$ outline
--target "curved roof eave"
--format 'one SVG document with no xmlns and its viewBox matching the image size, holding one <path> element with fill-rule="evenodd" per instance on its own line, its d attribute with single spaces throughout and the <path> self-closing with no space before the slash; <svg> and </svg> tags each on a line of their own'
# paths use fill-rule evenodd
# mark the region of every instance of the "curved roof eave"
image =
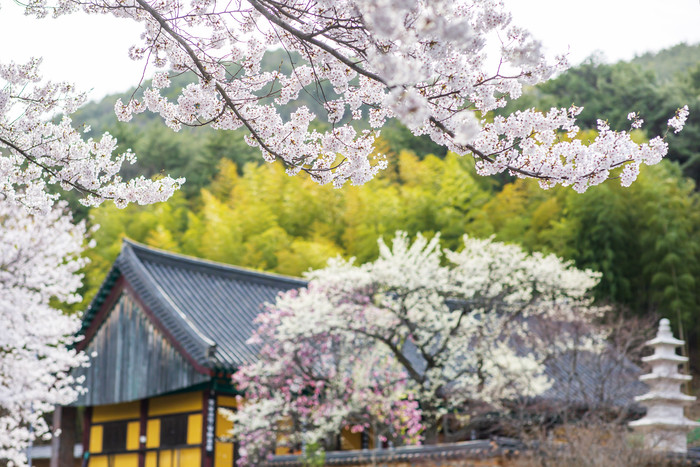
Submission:
<svg viewBox="0 0 700 467">
<path fill-rule="evenodd" d="M 250 335 L 252 328 L 252 318 L 260 312 L 263 303 L 272 299 L 275 293 L 294 288 L 306 286 L 307 282 L 301 279 L 261 272 L 155 249 L 125 238 L 119 255 L 83 316 L 82 325 L 78 335 L 85 335 L 120 277 L 124 277 L 129 287 L 172 337 L 174 344 L 200 365 L 214 372 L 232 372 L 240 365 L 251 361 L 251 351 L 245 342 Z M 231 337 L 226 334 L 223 340 L 219 331 L 219 343 L 214 337 L 206 310 L 196 308 L 202 299 L 223 300 L 213 295 L 221 292 L 219 281 L 235 287 L 240 297 L 223 296 L 224 306 L 212 311 L 211 320 L 219 319 L 232 323 L 237 320 L 237 326 L 231 325 Z M 159 277 L 154 277 L 153 272 L 160 273 L 171 270 L 200 280 L 198 284 L 186 279 L 180 279 L 180 286 L 184 281 L 192 290 L 184 291 L 191 302 L 183 303 L 182 297 L 176 297 L 182 290 L 175 290 L 175 285 L 167 281 L 172 277 L 164 273 Z M 234 316 L 235 308 L 245 307 L 244 316 Z"/>
</svg>

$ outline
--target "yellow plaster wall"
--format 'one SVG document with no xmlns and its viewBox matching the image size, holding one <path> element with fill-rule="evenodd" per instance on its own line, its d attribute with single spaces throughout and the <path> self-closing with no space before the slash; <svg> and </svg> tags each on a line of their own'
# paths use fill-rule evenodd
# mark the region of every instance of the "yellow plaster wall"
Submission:
<svg viewBox="0 0 700 467">
<path fill-rule="evenodd" d="M 200 448 L 189 448 L 187 449 L 181 449 L 179 453 L 180 457 L 180 465 L 184 467 L 187 466 L 197 466 L 201 465 L 201 452 Z"/>
<path fill-rule="evenodd" d="M 202 392 L 192 392 L 154 398 L 149 400 L 148 415 L 149 417 L 165 415 L 177 413 L 202 411 L 203 397 Z"/>
<path fill-rule="evenodd" d="M 154 448 L 159 446 L 160 440 L 160 419 L 153 419 L 147 421 L 146 437 L 147 435 L 146 446 L 148 448 Z"/>
<path fill-rule="evenodd" d="M 105 455 L 91 456 L 89 462 L 89 467 L 138 467 L 138 454 L 134 453 L 135 454 L 127 454 Z M 191 466 L 195 464 L 187 464 Z"/>
<path fill-rule="evenodd" d="M 158 465 L 158 453 L 156 452 L 150 451 L 152 452 L 147 452 L 145 458 L 145 467 L 157 467 Z"/>
<path fill-rule="evenodd" d="M 215 444 L 215 450 L 214 463 L 215 467 L 231 467 L 233 462 L 233 443 L 216 441 Z M 217 411 L 216 425 L 215 434 L 217 438 L 229 436 L 230 432 L 233 427 L 233 423 L 225 417 L 223 415 L 220 411 Z M 218 396 L 219 401 L 226 396 Z"/>
<path fill-rule="evenodd" d="M 358 450 L 362 449 L 362 436 L 360 432 L 354 433 L 348 429 L 344 428 L 341 433 L 341 437 L 340 450 Z"/>
<path fill-rule="evenodd" d="M 275 455 L 286 455 L 291 453 L 291 449 L 286 445 L 287 441 L 287 437 L 283 437 L 278 435 L 277 445 L 275 448 Z"/>
<path fill-rule="evenodd" d="M 101 423 L 111 421 L 134 419 L 140 419 L 140 401 L 134 401 L 136 402 L 98 406 L 93 407 L 92 419 L 92 423 Z"/>
<path fill-rule="evenodd" d="M 162 465 L 169 466 L 173 465 L 172 466 L 176 465 L 175 462 L 174 450 L 164 450 L 159 452 L 159 464 Z"/>
<path fill-rule="evenodd" d="M 126 450 L 138 450 L 140 433 L 140 400 L 132 403 L 94 407 L 89 446 L 91 455 L 89 467 L 138 467 L 138 453 L 101 455 L 102 450 L 103 428 L 102 423 L 120 420 L 137 420 L 127 422 Z M 203 438 L 203 421 L 202 417 L 203 399 L 203 392 L 193 392 L 148 399 L 148 418 L 146 422 L 146 449 L 159 448 L 160 440 L 161 416 L 180 413 L 197 412 L 188 415 L 187 444 L 200 445 Z M 145 458 L 146 467 L 178 465 L 182 467 L 201 466 L 202 456 L 200 447 L 180 449 L 167 449 L 147 452 Z M 228 463 L 219 465 L 232 466 L 233 448 L 231 444 L 230 449 L 226 447 L 220 448 L 222 460 L 228 459 Z M 226 397 L 221 403 L 230 406 L 236 399 Z M 229 428 L 230 422 L 224 420 Z"/>
<path fill-rule="evenodd" d="M 127 425 L 127 431 L 126 450 L 137 450 L 139 447 L 140 425 L 140 422 L 136 421 L 137 422 L 129 422 Z"/>
<path fill-rule="evenodd" d="M 145 459 L 145 467 L 170 466 L 193 467 L 201 465 L 201 454 L 199 448 L 188 448 L 186 449 L 174 449 L 164 450 L 157 452 L 148 452 Z"/>
<path fill-rule="evenodd" d="M 103 428 L 100 424 L 95 426 L 91 426 L 90 431 L 89 451 L 92 453 L 98 453 L 102 451 Z"/>
<path fill-rule="evenodd" d="M 282 455 L 291 454 L 292 452 L 289 440 L 289 435 L 292 429 L 292 424 L 291 419 L 287 417 L 282 419 L 283 420 L 278 421 L 277 428 L 278 432 L 276 440 L 275 455 Z"/>
<path fill-rule="evenodd" d="M 349 428 L 345 428 L 341 431 L 340 442 L 340 450 L 357 450 L 362 449 L 362 432 L 353 433 Z M 370 429 L 369 442 L 369 449 L 374 449 L 374 437 Z"/>
<path fill-rule="evenodd" d="M 233 467 L 233 444 L 229 443 L 215 442 L 215 448 L 214 467 Z"/>
<path fill-rule="evenodd" d="M 187 435 L 187 444 L 200 444 L 202 440 L 203 422 L 201 414 L 193 414 L 188 416 Z"/>
<path fill-rule="evenodd" d="M 237 401 L 235 397 L 233 396 L 224 396 L 220 395 L 218 396 L 217 397 L 217 406 L 222 407 L 226 407 L 233 408 L 237 407 Z"/>
<path fill-rule="evenodd" d="M 109 467 L 109 457 L 107 456 L 91 456 L 89 460 L 89 467 Z"/>
<path fill-rule="evenodd" d="M 215 435 L 218 437 L 228 436 L 233 427 L 233 423 L 225 417 L 223 415 L 220 411 L 217 411 Z"/>
</svg>

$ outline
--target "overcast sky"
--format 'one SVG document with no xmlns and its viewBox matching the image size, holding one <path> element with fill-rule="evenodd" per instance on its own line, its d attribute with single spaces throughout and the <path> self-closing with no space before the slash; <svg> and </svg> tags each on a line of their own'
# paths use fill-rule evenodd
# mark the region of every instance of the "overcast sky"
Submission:
<svg viewBox="0 0 700 467">
<path fill-rule="evenodd" d="M 513 13 L 516 23 L 527 28 L 546 45 L 546 50 L 553 55 L 568 51 L 571 62 L 575 64 L 597 51 L 601 51 L 609 62 L 630 59 L 647 51 L 656 51 L 683 42 L 694 44 L 700 42 L 700 0 L 588 0 L 582 1 L 552 0 L 503 0 Z M 57 19 L 36 20 L 22 16 L 22 8 L 10 0 L 0 0 L 0 62 L 25 60 L 32 56 L 44 56 L 42 73 L 53 80 L 74 82 L 82 90 L 89 90 L 91 98 L 98 99 L 107 94 L 122 91 L 137 83 L 143 71 L 142 66 L 129 60 L 127 53 L 129 46 L 137 42 L 141 30 L 138 24 L 109 17 L 79 15 Z"/>
</svg>

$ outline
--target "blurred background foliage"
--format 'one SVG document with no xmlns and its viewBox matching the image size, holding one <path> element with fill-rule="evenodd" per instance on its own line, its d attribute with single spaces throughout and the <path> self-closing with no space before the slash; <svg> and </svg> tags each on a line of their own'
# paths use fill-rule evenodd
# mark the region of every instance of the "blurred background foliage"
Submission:
<svg viewBox="0 0 700 467">
<path fill-rule="evenodd" d="M 296 276 L 311 268 L 321 268 L 329 257 L 340 255 L 364 262 L 377 257 L 376 237 L 390 238 L 397 229 L 431 235 L 440 231 L 445 248 L 459 248 L 463 234 L 522 244 L 527 249 L 554 253 L 572 261 L 577 267 L 598 270 L 604 275 L 596 290 L 596 298 L 635 315 L 659 314 L 683 325 L 692 347 L 700 348 L 700 320 L 695 319 L 700 299 L 700 195 L 697 190 L 700 168 L 700 46 L 680 45 L 659 53 L 643 55 L 629 62 L 602 64 L 594 57 L 545 84 L 527 90 L 522 98 L 508 105 L 504 113 L 531 107 L 546 110 L 553 106 L 583 105 L 581 139 L 594 138 L 597 118 L 607 119 L 614 129 L 628 129 L 627 112 L 636 111 L 645 119 L 645 132 L 634 135 L 641 140 L 663 133 L 676 108 L 686 103 L 692 110 L 684 132 L 669 136 L 669 159 L 656 166 L 643 168 L 638 182 L 624 189 L 613 179 L 580 195 L 569 189 L 542 190 L 534 180 L 518 180 L 505 176 L 485 178 L 475 174 L 473 160 L 448 153 L 428 139 L 416 137 L 397 123 L 383 128 L 376 150 L 387 155 L 390 167 L 367 185 L 338 189 L 318 185 L 304 176 L 288 177 L 279 164 L 263 164 L 257 150 L 246 145 L 242 132 L 219 132 L 201 128 L 172 133 L 154 115 L 142 114 L 129 124 L 118 123 L 112 114 L 115 98 L 130 96 L 136 90 L 86 105 L 74 120 L 92 126 L 95 135 L 107 130 L 119 139 L 121 150 L 131 149 L 138 154 L 138 163 L 124 168 L 124 176 L 169 174 L 188 178 L 185 187 L 167 203 L 151 206 L 133 206 L 120 210 L 109 204 L 89 211 L 73 201 L 76 216 L 100 227 L 94 235 L 98 246 L 87 253 L 92 261 L 86 270 L 85 303 L 93 296 L 118 253 L 124 236 L 155 247 L 246 267 Z M 270 53 L 267 67 L 289 67 L 288 57 L 281 53 Z M 316 114 L 324 111 L 311 92 L 305 102 Z M 185 86 L 187 75 L 173 79 L 173 88 Z"/>
</svg>

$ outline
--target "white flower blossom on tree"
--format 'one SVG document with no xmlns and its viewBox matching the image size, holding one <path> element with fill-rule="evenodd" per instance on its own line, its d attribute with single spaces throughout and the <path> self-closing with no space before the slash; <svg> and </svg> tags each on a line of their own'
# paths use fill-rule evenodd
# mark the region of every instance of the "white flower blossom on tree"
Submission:
<svg viewBox="0 0 700 467">
<path fill-rule="evenodd" d="M 343 426 L 372 427 L 374 433 L 398 443 L 416 443 L 420 436 L 431 439 L 440 416 L 452 411 L 467 412 L 471 403 L 498 405 L 505 400 L 531 397 L 542 393 L 552 384 L 544 374 L 543 359 L 567 348 L 571 340 L 563 326 L 556 337 L 547 336 L 545 342 L 533 329 L 537 322 L 588 322 L 602 310 L 592 306 L 587 292 L 598 282 L 599 274 L 578 270 L 552 255 L 528 254 L 516 246 L 465 237 L 463 251 L 441 251 L 438 236 L 430 240 L 419 235 L 412 244 L 404 233 L 397 234 L 391 248 L 380 241 L 380 256 L 373 262 L 359 266 L 339 258 L 329 262 L 327 268 L 309 273 L 309 287 L 282 295 L 258 319 L 259 328 L 250 342 L 262 345 L 258 362 L 241 368 L 233 379 L 246 394 L 238 411 L 233 415 L 235 432 L 244 448 L 241 465 L 254 464 L 273 447 L 278 431 L 288 431 L 289 443 L 313 442 L 338 433 Z"/>
<path fill-rule="evenodd" d="M 490 122 L 480 117 L 520 96 L 523 86 L 542 82 L 567 65 L 564 56 L 549 64 L 542 54 L 540 43 L 527 31 L 515 25 L 500 0 L 236 0 L 225 2 L 206 0 L 45 0 L 28 3 L 27 13 L 39 16 L 68 14 L 79 9 L 96 14 L 110 14 L 140 22 L 144 26 L 141 42 L 130 47 L 131 58 L 168 71 L 159 73 L 141 97 L 115 103 L 116 116 L 125 121 L 146 110 L 160 114 L 166 124 L 176 131 L 183 126 L 207 126 L 220 130 L 247 129 L 249 145 L 259 147 L 265 160 L 285 162 L 291 175 L 305 170 L 321 183 L 366 183 L 387 163 L 374 153 L 374 140 L 387 119 L 398 119 L 417 135 L 429 135 L 432 140 L 461 155 L 475 156 L 479 173 L 487 175 L 503 172 L 541 179 L 543 188 L 561 184 L 582 191 L 609 178 L 611 170 L 628 165 L 655 164 L 667 154 L 667 145 L 661 136 L 641 145 L 633 142 L 628 131 L 614 131 L 602 125 L 600 134 L 589 146 L 571 139 L 578 131 L 575 118 L 580 108 L 519 112 Z M 261 60 L 266 50 L 281 47 L 298 58 L 291 72 L 261 70 Z M 182 90 L 175 100 L 160 92 L 169 86 L 169 76 L 192 71 L 199 79 Z M 297 101 L 301 93 L 315 93 L 328 115 L 315 115 Z M 486 44 L 499 45 L 498 65 L 488 65 Z M 320 116 L 331 122 L 331 128 L 320 132 L 311 123 Z M 668 123 L 677 132 L 685 120 L 680 114 Z M 297 107 L 288 119 L 281 117 L 280 106 Z M 635 178 L 636 169 L 625 171 L 624 184 Z M 358 119 L 368 120 L 370 129 L 352 123 Z"/>
<path fill-rule="evenodd" d="M 43 416 L 53 410 L 54 405 L 70 403 L 77 395 L 76 381 L 69 374 L 70 370 L 86 361 L 84 356 L 69 348 L 79 327 L 77 316 L 69 316 L 51 306 L 52 299 L 71 304 L 81 299 L 76 293 L 81 283 L 81 276 L 77 273 L 86 261 L 80 258 L 85 234 L 84 224 L 72 225 L 65 203 L 58 203 L 47 214 L 30 214 L 26 209 L 7 199 L 0 199 L 0 344 L 0 462 L 4 460 L 11 465 L 23 465 L 26 461 L 24 449 L 35 439 L 51 435 Z"/>
<path fill-rule="evenodd" d="M 47 184 L 56 184 L 66 190 L 79 190 L 83 196 L 81 200 L 85 205 L 94 206 L 109 198 L 121 207 L 130 202 L 145 204 L 166 200 L 183 181 L 165 177 L 156 181 L 140 178 L 124 182 L 118 174 L 124 160 L 134 161 L 133 153 L 113 155 L 117 142 L 110 134 L 104 134 L 99 140 L 83 139 L 83 135 L 71 126 L 71 119 L 67 116 L 83 103 L 85 96 L 74 92 L 71 85 L 64 83 L 41 83 L 38 69 L 41 61 L 34 59 L 25 64 L 0 64 L 0 193 L 7 201 L 19 203 L 30 209 L 47 213 L 58 196 L 48 191 Z M 57 124 L 50 119 L 58 114 L 64 115 Z"/>
</svg>

